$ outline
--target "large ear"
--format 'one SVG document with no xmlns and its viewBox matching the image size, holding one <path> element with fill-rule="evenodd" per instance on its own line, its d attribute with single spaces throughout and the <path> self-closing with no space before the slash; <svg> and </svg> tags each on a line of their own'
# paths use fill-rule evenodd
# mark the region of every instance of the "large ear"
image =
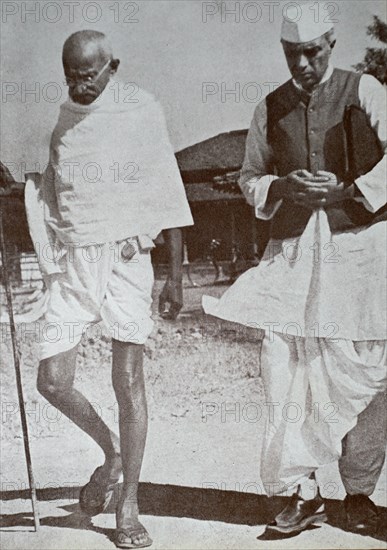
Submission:
<svg viewBox="0 0 387 550">
<path fill-rule="evenodd" d="M 333 27 L 331 30 L 327 32 L 325 36 L 328 42 L 331 49 L 332 51 L 335 46 L 336 42 L 336 35 L 335 30 Z"/>
<path fill-rule="evenodd" d="M 112 59 L 110 65 L 110 70 L 111 74 L 113 74 L 118 71 L 117 70 L 120 63 L 120 60 L 118 59 Z"/>
</svg>

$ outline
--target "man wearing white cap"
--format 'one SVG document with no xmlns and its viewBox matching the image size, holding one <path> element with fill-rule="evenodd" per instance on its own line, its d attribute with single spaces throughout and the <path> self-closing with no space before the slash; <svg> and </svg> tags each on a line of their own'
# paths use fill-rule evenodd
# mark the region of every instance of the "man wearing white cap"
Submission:
<svg viewBox="0 0 387 550">
<path fill-rule="evenodd" d="M 288 490 L 292 495 L 289 505 L 275 519 L 271 527 L 285 533 L 299 532 L 312 523 L 327 520 L 316 477 L 317 468 L 337 460 L 346 492 L 345 505 L 348 529 L 362 533 L 372 533 L 378 526 L 378 511 L 369 497 L 374 491 L 384 463 L 387 428 L 385 408 L 386 372 L 386 192 L 385 188 L 386 102 L 384 87 L 374 77 L 332 68 L 330 59 L 335 43 L 333 24 L 317 18 L 314 3 L 289 7 L 283 21 L 281 40 L 292 79 L 271 93 L 257 106 L 248 136 L 240 183 L 247 200 L 255 209 L 257 218 L 271 220 L 271 237 L 260 265 L 243 274 L 219 301 L 206 296 L 202 302 L 207 313 L 265 330 L 261 353 L 261 366 L 268 412 L 261 462 L 261 476 L 268 496 Z M 349 106 L 363 116 L 380 152 L 375 162 L 358 176 L 348 177 L 352 169 L 348 162 L 357 162 L 348 153 L 344 120 Z"/>
</svg>

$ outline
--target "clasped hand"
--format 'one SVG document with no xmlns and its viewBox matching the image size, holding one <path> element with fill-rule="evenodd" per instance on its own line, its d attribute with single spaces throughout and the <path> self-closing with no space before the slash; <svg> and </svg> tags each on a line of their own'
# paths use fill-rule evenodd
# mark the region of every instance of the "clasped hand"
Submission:
<svg viewBox="0 0 387 550">
<path fill-rule="evenodd" d="M 351 195 L 351 190 L 345 187 L 343 182 L 339 182 L 336 175 L 330 172 L 323 171 L 319 171 L 314 175 L 306 170 L 297 170 L 292 172 L 282 179 L 282 197 L 292 201 L 299 205 L 313 209 L 323 208 L 329 205 L 348 199 Z"/>
</svg>

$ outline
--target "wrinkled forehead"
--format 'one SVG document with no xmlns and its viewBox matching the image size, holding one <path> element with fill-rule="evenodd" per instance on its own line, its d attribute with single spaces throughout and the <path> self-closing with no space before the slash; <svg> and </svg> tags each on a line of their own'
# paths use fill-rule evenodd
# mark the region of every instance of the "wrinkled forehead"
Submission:
<svg viewBox="0 0 387 550">
<path fill-rule="evenodd" d="M 308 42 L 296 43 L 292 42 L 288 42 L 284 40 L 281 40 L 285 53 L 302 53 L 325 47 L 328 43 L 324 35 L 313 40 Z"/>
<path fill-rule="evenodd" d="M 101 62 L 106 61 L 107 57 L 101 50 L 100 45 L 94 41 L 89 41 L 76 44 L 65 49 L 63 53 L 63 64 L 65 69 L 70 70 L 92 70 L 99 66 Z"/>
</svg>

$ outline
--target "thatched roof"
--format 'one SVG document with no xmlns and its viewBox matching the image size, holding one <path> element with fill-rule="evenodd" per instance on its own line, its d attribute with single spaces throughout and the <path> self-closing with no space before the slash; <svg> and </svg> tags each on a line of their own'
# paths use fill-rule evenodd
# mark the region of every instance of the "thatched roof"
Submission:
<svg viewBox="0 0 387 550">
<path fill-rule="evenodd" d="M 206 181 L 211 182 L 214 177 L 233 171 L 239 170 L 243 161 L 245 150 L 245 143 L 248 130 L 238 130 L 221 134 L 184 149 L 176 153 L 176 156 L 183 179 L 184 183 L 204 182 Z"/>
</svg>

